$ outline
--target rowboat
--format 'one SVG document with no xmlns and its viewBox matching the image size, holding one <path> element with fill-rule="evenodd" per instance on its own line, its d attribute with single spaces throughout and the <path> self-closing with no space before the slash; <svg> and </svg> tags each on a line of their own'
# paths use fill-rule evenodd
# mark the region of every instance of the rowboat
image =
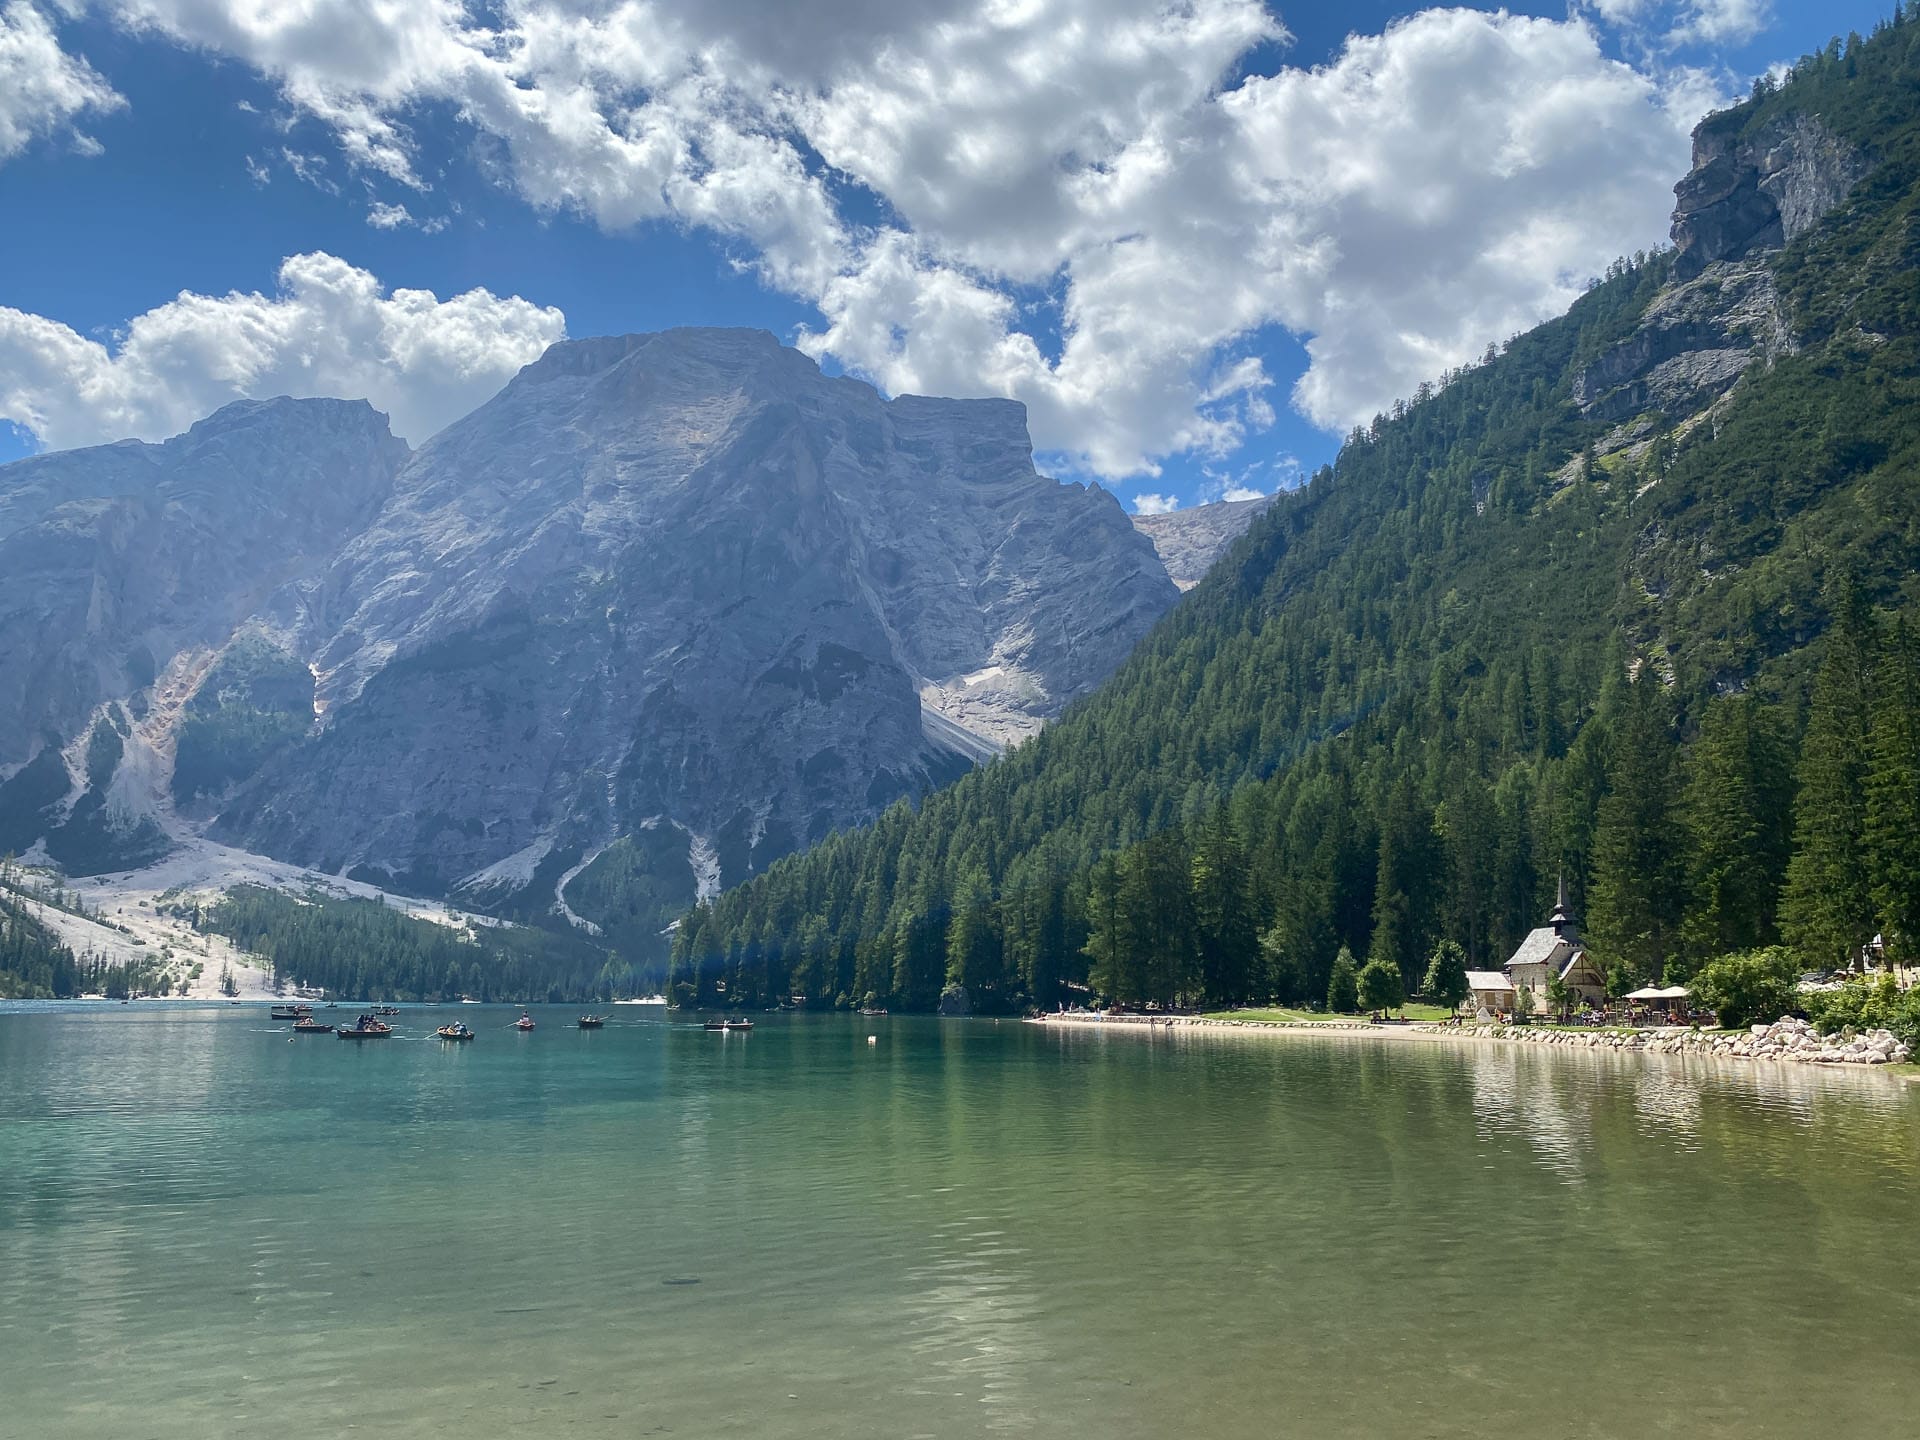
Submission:
<svg viewBox="0 0 1920 1440">
<path fill-rule="evenodd" d="M 590 1015 L 581 1015 L 577 1022 L 578 1028 L 585 1029 L 595 1029 L 604 1027 L 606 1020 L 606 1016 Z"/>
<path fill-rule="evenodd" d="M 712 1032 L 749 1031 L 753 1028 L 754 1022 L 743 1018 L 730 1020 L 714 1020 L 705 1022 L 703 1029 Z"/>
<path fill-rule="evenodd" d="M 304 1004 L 277 1004 L 272 1007 L 270 1014 L 272 1019 L 281 1020 L 297 1020 L 312 1013 L 312 1007 Z"/>
<path fill-rule="evenodd" d="M 534 1030 L 536 1023 L 529 1014 L 524 1011 L 513 1027 L 523 1032 Z"/>
<path fill-rule="evenodd" d="M 299 1034 L 314 1033 L 334 1033 L 335 1027 L 315 1020 L 310 1015 L 300 1017 L 292 1027 L 293 1033 Z"/>
<path fill-rule="evenodd" d="M 392 1034 L 392 1027 L 384 1023 L 363 1015 L 354 1027 L 341 1026 L 335 1032 L 342 1040 L 352 1040 L 386 1038 Z"/>
<path fill-rule="evenodd" d="M 469 1041 L 475 1038 L 475 1032 L 462 1023 L 457 1022 L 440 1027 L 435 1033 L 439 1038 L 449 1041 Z"/>
</svg>

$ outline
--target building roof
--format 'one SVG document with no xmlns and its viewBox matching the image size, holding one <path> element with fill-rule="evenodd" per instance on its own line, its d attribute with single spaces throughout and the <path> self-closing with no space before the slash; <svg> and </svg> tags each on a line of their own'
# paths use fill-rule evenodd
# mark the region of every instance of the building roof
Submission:
<svg viewBox="0 0 1920 1440">
<path fill-rule="evenodd" d="M 1501 971 L 1482 971 L 1468 970 L 1465 975 L 1470 989 L 1478 991 L 1511 991 L 1515 988 L 1508 976 Z"/>
<path fill-rule="evenodd" d="M 1507 963 L 1508 968 L 1516 965 L 1531 964 L 1554 965 L 1559 959 L 1555 952 L 1561 947 L 1574 948 L 1567 939 L 1550 926 L 1543 926 L 1535 929 L 1526 936 Z"/>
</svg>

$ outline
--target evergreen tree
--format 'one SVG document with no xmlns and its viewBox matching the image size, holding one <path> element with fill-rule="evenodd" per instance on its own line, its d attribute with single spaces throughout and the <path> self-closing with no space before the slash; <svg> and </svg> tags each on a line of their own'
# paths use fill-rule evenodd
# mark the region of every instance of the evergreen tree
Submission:
<svg viewBox="0 0 1920 1440">
<path fill-rule="evenodd" d="M 1471 993 L 1467 978 L 1467 966 L 1465 951 L 1452 939 L 1442 939 L 1434 949 L 1425 974 L 1423 989 L 1429 1000 L 1455 1010 Z"/>
<path fill-rule="evenodd" d="M 1001 977 L 1001 945 L 984 874 L 976 869 L 965 874 L 956 891 L 948 928 L 946 982 L 967 988 L 977 1006 L 982 995 L 998 989 Z"/>
<path fill-rule="evenodd" d="M 1870 614 L 1856 587 L 1843 586 L 1813 691 L 1808 727 L 1801 749 L 1794 814 L 1794 847 L 1782 900 L 1783 930 L 1804 959 L 1830 968 L 1851 964 L 1875 931 L 1865 831 L 1870 704 L 1869 681 Z"/>
<path fill-rule="evenodd" d="M 1676 943 L 1683 902 L 1680 832 L 1675 816 L 1674 749 L 1671 714 L 1663 687 L 1649 664 L 1633 683 L 1613 738 L 1607 773 L 1608 791 L 1598 808 L 1594 837 L 1594 868 L 1588 922 L 1590 941 L 1602 962 L 1636 980 L 1659 979 Z"/>
<path fill-rule="evenodd" d="M 1750 695 L 1717 699 L 1709 703 L 1685 765 L 1686 781 L 1680 809 L 1685 841 L 1690 909 L 1682 928 L 1689 968 L 1714 956 L 1770 944 L 1776 932 L 1776 899 L 1786 866 L 1791 795 L 1791 750 L 1775 715 L 1763 709 Z"/>
<path fill-rule="evenodd" d="M 1248 884 L 1247 858 L 1226 808 L 1221 807 L 1200 831 L 1193 853 L 1191 868 L 1193 917 L 1200 958 L 1200 983 L 1203 994 L 1227 1005 L 1244 1003 L 1251 995 L 1259 952 L 1259 943 Z"/>
<path fill-rule="evenodd" d="M 1304 969 L 1292 951 L 1290 935 L 1282 926 L 1276 924 L 1261 932 L 1259 940 L 1263 972 L 1262 993 L 1282 1005 L 1298 1005 L 1307 998 Z"/>
<path fill-rule="evenodd" d="M 1420 956 L 1424 954 L 1434 922 L 1441 876 L 1441 857 L 1432 814 L 1419 798 L 1410 777 L 1403 775 L 1393 788 L 1381 819 L 1369 958 L 1385 960 L 1399 968 L 1403 977 L 1418 974 Z"/>
<path fill-rule="evenodd" d="M 1868 856 L 1871 894 L 1890 956 L 1908 965 L 1920 958 L 1920 643 L 1904 619 L 1894 628 L 1877 669 L 1864 812 L 1864 838 Z"/>
<path fill-rule="evenodd" d="M 1359 1009 L 1358 970 L 1350 948 L 1341 946 L 1330 971 L 1327 995 L 1327 1009 L 1333 1013 L 1351 1014 Z"/>
<path fill-rule="evenodd" d="M 1088 983 L 1095 993 L 1117 1001 L 1137 997 L 1144 988 L 1144 978 L 1123 901 L 1121 871 L 1118 858 L 1109 856 L 1096 864 L 1089 875 L 1086 907 L 1088 934 L 1084 949 L 1089 962 Z"/>
</svg>

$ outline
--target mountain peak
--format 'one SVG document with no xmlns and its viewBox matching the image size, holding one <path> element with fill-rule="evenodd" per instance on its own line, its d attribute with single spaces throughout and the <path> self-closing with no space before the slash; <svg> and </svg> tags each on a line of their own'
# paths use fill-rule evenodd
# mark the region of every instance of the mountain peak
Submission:
<svg viewBox="0 0 1920 1440">
<path fill-rule="evenodd" d="M 647 353 L 652 363 L 679 363 L 691 360 L 724 367 L 744 367 L 784 357 L 818 374 L 818 366 L 799 352 L 782 344 L 770 331 L 750 327 L 675 327 L 667 330 L 554 341 L 540 357 L 522 369 L 515 380 L 536 383 L 563 377 L 589 377 L 609 371 L 637 354 Z"/>
</svg>

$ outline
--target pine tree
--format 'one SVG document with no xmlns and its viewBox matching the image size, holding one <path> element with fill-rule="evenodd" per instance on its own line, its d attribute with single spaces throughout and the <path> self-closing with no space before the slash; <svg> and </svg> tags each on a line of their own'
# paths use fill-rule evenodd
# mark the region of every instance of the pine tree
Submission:
<svg viewBox="0 0 1920 1440">
<path fill-rule="evenodd" d="M 1865 797 L 1864 832 L 1872 896 L 1890 955 L 1905 964 L 1920 958 L 1920 645 L 1908 623 L 1902 621 L 1891 634 L 1877 669 Z"/>
<path fill-rule="evenodd" d="M 1595 952 L 1607 965 L 1636 980 L 1659 979 L 1676 942 L 1682 904 L 1680 831 L 1675 819 L 1674 742 L 1668 699 L 1651 666 L 1645 666 L 1632 686 L 1612 741 L 1607 772 L 1608 792 L 1598 807 L 1594 837 L 1594 870 L 1589 906 L 1589 933 Z"/>
<path fill-rule="evenodd" d="M 1327 995 L 1327 1007 L 1330 1012 L 1348 1014 L 1354 1013 L 1359 1008 L 1358 971 L 1351 949 L 1343 945 L 1337 954 L 1330 973 Z"/>
<path fill-rule="evenodd" d="M 1442 1004 L 1451 1009 L 1456 1008 L 1470 993 L 1465 952 L 1454 940 L 1444 938 L 1435 948 L 1428 965 L 1424 979 L 1423 990 L 1430 1001 Z"/>
<path fill-rule="evenodd" d="M 1716 956 L 1774 943 L 1776 899 L 1788 857 L 1791 771 L 1788 745 L 1773 714 L 1763 710 L 1751 696 L 1719 698 L 1708 705 L 1685 765 L 1686 780 L 1680 808 L 1684 832 L 1690 906 L 1682 931 L 1690 969 Z"/>
<path fill-rule="evenodd" d="M 1191 865 L 1192 905 L 1200 962 L 1200 985 L 1204 994 L 1225 1004 L 1239 1004 L 1250 997 L 1260 946 L 1249 892 L 1246 855 L 1227 811 L 1222 806 L 1200 832 L 1194 848 Z"/>
<path fill-rule="evenodd" d="M 1865 837 L 1865 790 L 1870 707 L 1868 663 L 1871 621 L 1863 601 L 1851 586 L 1840 593 L 1836 617 L 1814 685 L 1809 721 L 1797 770 L 1798 790 L 1794 807 L 1794 847 L 1782 900 L 1783 931 L 1805 960 L 1824 966 L 1840 968 L 1852 962 L 1875 931 Z"/>
<path fill-rule="evenodd" d="M 998 989 L 1001 979 L 1001 943 L 994 921 L 992 902 L 984 873 L 976 869 L 965 874 L 957 886 L 948 927 L 946 951 L 946 983 L 966 987 L 977 1006 L 983 994 Z"/>
<path fill-rule="evenodd" d="M 1403 976 L 1416 975 L 1434 923 L 1440 886 L 1441 854 L 1430 810 L 1422 803 L 1409 778 L 1403 775 L 1391 792 L 1380 825 L 1369 959 L 1381 959 L 1398 966 Z"/>
<path fill-rule="evenodd" d="M 1089 874 L 1086 910 L 1089 931 L 1084 950 L 1089 962 L 1088 982 L 1094 992 L 1109 999 L 1123 1001 L 1137 996 L 1142 988 L 1140 970 L 1123 903 L 1119 860 L 1111 855 L 1096 863 Z"/>
</svg>

